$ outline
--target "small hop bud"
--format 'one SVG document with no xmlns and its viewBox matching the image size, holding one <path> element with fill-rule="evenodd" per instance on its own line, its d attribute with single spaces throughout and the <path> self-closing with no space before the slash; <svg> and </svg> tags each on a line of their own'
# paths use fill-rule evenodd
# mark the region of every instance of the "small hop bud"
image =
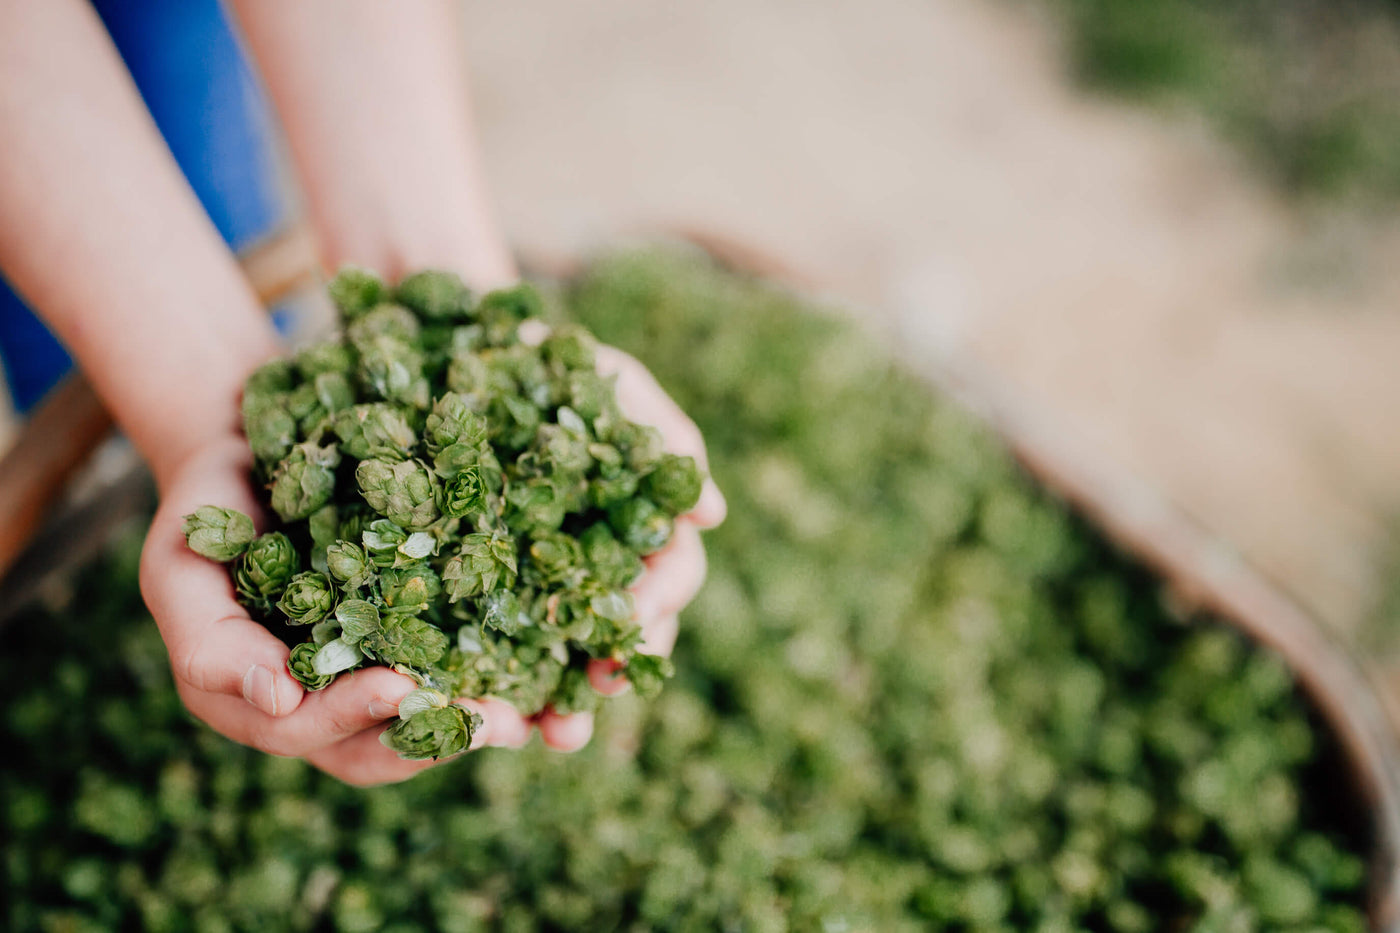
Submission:
<svg viewBox="0 0 1400 933">
<path fill-rule="evenodd" d="M 362 353 L 383 338 L 399 344 L 405 349 L 410 349 L 419 342 L 422 327 L 417 317 L 407 309 L 393 304 L 380 304 L 353 321 L 347 329 L 347 337 L 351 345 Z"/>
<path fill-rule="evenodd" d="M 388 666 L 400 665 L 416 669 L 427 668 L 439 660 L 447 650 L 448 638 L 442 631 L 425 620 L 413 615 L 390 614 L 383 617 L 379 628 L 364 635 L 358 643 L 359 649 L 369 656 Z"/>
<path fill-rule="evenodd" d="M 268 396 L 245 397 L 243 411 L 243 422 L 244 434 L 255 457 L 262 463 L 276 463 L 289 453 L 298 435 L 297 421 L 287 410 L 280 399 Z"/>
<path fill-rule="evenodd" d="M 377 458 L 360 461 L 356 471 L 356 479 L 361 493 L 372 508 L 393 522 L 407 529 L 418 529 L 428 526 L 441 515 L 437 505 L 440 485 L 433 471 L 419 460 L 408 460 L 393 462 Z"/>
<path fill-rule="evenodd" d="M 452 517 L 465 517 L 482 511 L 486 504 L 485 490 L 478 472 L 474 467 L 458 474 L 444 484 L 442 509 L 445 514 Z"/>
<path fill-rule="evenodd" d="M 530 544 L 528 553 L 530 558 L 527 568 L 529 577 L 546 585 L 563 588 L 572 588 L 581 583 L 587 572 L 581 546 L 575 538 L 561 532 L 544 532 L 535 536 Z"/>
<path fill-rule="evenodd" d="M 632 685 L 637 695 L 644 699 L 651 699 L 659 694 L 665 680 L 674 674 L 674 667 L 668 658 L 648 654 L 636 653 L 623 670 L 623 674 Z"/>
<path fill-rule="evenodd" d="M 333 303 L 345 318 L 352 319 L 380 304 L 384 299 L 387 290 L 379 277 L 372 272 L 358 267 L 348 265 L 342 267 L 328 284 L 328 292 Z"/>
<path fill-rule="evenodd" d="M 373 577 L 376 569 L 363 547 L 349 541 L 339 541 L 328 546 L 326 550 L 327 573 L 345 590 L 353 592 L 366 585 Z"/>
<path fill-rule="evenodd" d="M 435 453 L 456 444 L 479 448 L 487 442 L 487 426 L 484 418 L 472 408 L 466 396 L 457 392 L 448 392 L 436 400 L 425 421 L 424 439 L 429 451 Z"/>
<path fill-rule="evenodd" d="M 654 470 L 642 479 L 640 488 L 642 493 L 672 517 L 684 514 L 694 508 L 699 499 L 703 483 L 703 476 L 693 457 L 665 454 Z"/>
<path fill-rule="evenodd" d="M 401 561 L 401 548 L 406 544 L 410 536 L 403 528 L 386 519 L 378 519 L 369 523 L 362 535 L 363 546 L 371 561 L 378 567 L 390 567 Z"/>
<path fill-rule="evenodd" d="M 672 519 L 655 504 L 644 498 L 634 498 L 616 504 L 609 508 L 607 514 L 609 524 L 622 542 L 639 554 L 646 555 L 658 550 L 669 540 L 673 527 Z"/>
<path fill-rule="evenodd" d="M 481 598 L 480 605 L 482 624 L 512 638 L 531 623 L 530 616 L 523 609 L 518 597 L 510 589 L 499 589 Z"/>
<path fill-rule="evenodd" d="M 334 446 L 323 447 L 310 441 L 295 446 L 274 472 L 271 484 L 271 505 L 284 522 L 307 518 L 329 502 L 335 488 L 335 469 L 340 461 L 340 454 Z"/>
<path fill-rule="evenodd" d="M 655 427 L 623 421 L 614 426 L 607 440 L 618 448 L 628 469 L 638 473 L 649 473 L 662 458 L 664 441 L 660 433 Z"/>
<path fill-rule="evenodd" d="M 595 354 L 596 342 L 585 330 L 576 326 L 564 326 L 555 329 L 541 344 L 540 348 L 545 360 L 566 370 L 594 371 L 596 364 Z"/>
<path fill-rule="evenodd" d="M 540 317 L 543 310 L 543 304 L 537 291 L 526 283 L 510 288 L 493 291 L 483 296 L 477 308 L 477 316 L 485 331 L 487 342 L 493 346 L 503 346 L 515 342 L 519 323 L 531 317 Z"/>
<path fill-rule="evenodd" d="M 428 270 L 416 273 L 404 278 L 395 289 L 394 297 L 398 303 L 414 311 L 426 320 L 467 320 L 470 316 L 472 308 L 471 292 L 455 273 Z"/>
<path fill-rule="evenodd" d="M 291 579 L 278 602 L 278 607 L 292 625 L 313 625 L 323 620 L 334 608 L 336 597 L 331 584 L 325 575 L 313 571 L 298 574 Z"/>
<path fill-rule="evenodd" d="M 400 566 L 382 570 L 379 579 L 382 598 L 388 607 L 399 611 L 411 610 L 417 612 L 425 611 L 442 591 L 442 583 L 438 574 L 423 560 Z"/>
<path fill-rule="evenodd" d="M 282 592 L 300 568 L 298 553 L 286 535 L 279 531 L 257 537 L 246 549 L 235 571 L 236 590 L 243 598 L 256 607 L 266 610 Z"/>
<path fill-rule="evenodd" d="M 442 580 L 451 602 L 488 594 L 500 588 L 508 589 L 514 585 L 518 570 L 515 542 L 505 535 L 470 534 L 463 537 L 459 553 L 447 561 L 442 573 Z"/>
<path fill-rule="evenodd" d="M 402 411 L 392 404 L 380 402 L 355 405 L 337 412 L 331 426 L 339 439 L 342 452 L 360 460 L 375 458 L 397 460 L 408 458 L 418 440 Z"/>
<path fill-rule="evenodd" d="M 183 529 L 189 548 L 209 559 L 220 562 L 232 561 L 244 552 L 256 536 L 251 518 L 239 511 L 211 506 L 203 506 L 185 517 Z"/>
<path fill-rule="evenodd" d="M 630 585 L 641 573 L 644 566 L 637 553 L 618 541 L 606 523 L 600 522 L 587 528 L 579 538 L 591 577 L 605 586 L 624 588 Z"/>
<path fill-rule="evenodd" d="M 307 642 L 294 646 L 291 650 L 287 665 L 289 673 L 309 691 L 322 690 L 334 680 L 334 674 L 324 675 L 316 673 L 314 666 L 314 659 L 319 649 L 315 642 Z"/>
<path fill-rule="evenodd" d="M 425 361 L 421 352 L 408 342 L 384 335 L 369 339 L 362 345 L 358 345 L 361 354 L 359 376 L 363 384 L 382 400 L 423 408 L 429 406 L 430 390 L 424 374 Z"/>
<path fill-rule="evenodd" d="M 355 359 L 353 347 L 341 342 L 327 341 L 308 346 L 297 353 L 294 362 L 297 371 L 304 380 L 314 381 L 317 376 L 328 374 L 342 375 L 354 369 Z"/>
<path fill-rule="evenodd" d="M 288 392 L 297 384 L 293 364 L 288 360 L 278 358 L 263 364 L 246 378 L 243 390 L 244 398 L 278 395 Z"/>
<path fill-rule="evenodd" d="M 445 707 L 421 710 L 408 718 L 396 721 L 381 734 L 380 740 L 384 745 L 398 753 L 399 757 L 408 760 L 428 760 L 451 756 L 469 748 L 475 731 L 482 725 L 482 718 L 478 715 L 454 703 Z"/>
</svg>

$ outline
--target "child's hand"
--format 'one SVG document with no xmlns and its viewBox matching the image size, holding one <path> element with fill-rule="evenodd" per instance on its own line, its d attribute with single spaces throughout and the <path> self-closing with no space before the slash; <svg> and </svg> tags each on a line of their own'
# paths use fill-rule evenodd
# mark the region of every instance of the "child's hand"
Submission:
<svg viewBox="0 0 1400 933">
<path fill-rule="evenodd" d="M 242 437 L 231 434 L 199 449 L 167 475 L 161 504 L 150 529 L 142 557 L 141 590 L 166 642 L 179 694 L 194 715 L 225 736 L 272 754 L 301 757 L 347 783 L 366 786 L 406 779 L 433 763 L 404 761 L 377 740 L 384 721 L 396 715 L 398 701 L 416 686 L 409 678 L 384 667 L 370 667 L 339 678 L 327 689 L 308 694 L 285 668 L 290 649 L 239 606 L 227 570 L 187 549 L 182 531 L 183 516 L 210 502 L 258 517 L 263 513 L 247 481 L 252 458 Z M 695 510 L 677 520 L 673 541 L 646 561 L 646 572 L 633 588 L 647 650 L 667 655 L 677 635 L 676 614 L 694 597 L 705 575 L 705 559 L 698 532 L 721 522 L 726 504 L 713 482 L 708 481 Z M 618 398 L 628 418 L 660 428 L 669 451 L 696 457 L 703 468 L 706 454 L 698 430 L 636 360 L 612 348 L 599 348 L 600 370 L 618 375 Z M 547 745 L 566 752 L 582 747 L 592 735 L 591 715 L 558 716 L 548 711 L 529 721 L 500 700 L 467 701 L 485 719 L 473 745 L 521 746 L 537 724 Z M 602 693 L 614 693 L 625 685 L 607 662 L 594 662 L 589 678 Z"/>
</svg>

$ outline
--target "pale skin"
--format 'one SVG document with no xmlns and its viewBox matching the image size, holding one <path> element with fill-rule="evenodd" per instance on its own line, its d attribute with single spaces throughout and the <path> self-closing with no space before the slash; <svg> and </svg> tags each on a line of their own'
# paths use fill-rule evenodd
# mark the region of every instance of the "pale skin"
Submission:
<svg viewBox="0 0 1400 933">
<path fill-rule="evenodd" d="M 206 502 L 258 513 L 237 416 L 241 382 L 252 369 L 282 351 L 266 315 L 172 160 L 98 19 L 82 0 L 0 1 L 0 268 L 64 341 L 153 472 L 161 497 L 140 566 L 142 591 L 166 643 L 179 693 L 192 713 L 225 736 L 274 754 L 301 757 L 350 784 L 369 785 L 405 779 L 432 763 L 401 761 L 377 739 L 413 682 L 386 668 L 364 669 L 309 694 L 285 671 L 288 649 L 237 605 L 226 571 L 184 548 L 181 517 Z M 327 269 L 352 261 L 394 277 L 417 267 L 451 268 L 480 290 L 513 282 L 518 275 L 493 218 L 476 156 L 452 4 L 441 0 L 297 0 L 238 0 L 232 4 L 282 123 Z M 669 654 L 677 634 L 677 613 L 695 596 L 706 571 L 700 531 L 723 520 L 725 500 L 711 481 L 694 510 L 679 520 L 671 544 L 650 558 L 634 591 L 647 651 Z M 619 399 L 630 418 L 658 426 L 671 450 L 705 460 L 701 434 L 637 361 L 606 347 L 599 368 L 617 374 Z M 519 746 L 538 728 L 548 746 L 568 752 L 587 743 L 594 725 L 588 715 L 524 717 L 499 700 L 475 702 L 485 721 L 475 744 Z M 606 662 L 594 662 L 589 679 L 605 694 L 625 688 Z"/>
</svg>

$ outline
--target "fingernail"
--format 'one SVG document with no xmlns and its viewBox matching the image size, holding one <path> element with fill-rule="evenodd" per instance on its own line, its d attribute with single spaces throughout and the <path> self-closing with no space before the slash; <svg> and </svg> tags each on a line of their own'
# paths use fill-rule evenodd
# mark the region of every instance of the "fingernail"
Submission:
<svg viewBox="0 0 1400 933">
<path fill-rule="evenodd" d="M 248 668 L 242 683 L 242 693 L 247 701 L 263 712 L 275 716 L 279 713 L 279 705 L 274 677 L 271 670 L 261 664 Z"/>
<path fill-rule="evenodd" d="M 375 698 L 368 704 L 368 711 L 371 718 L 377 720 L 383 720 L 396 716 L 398 712 L 398 704 L 389 702 L 381 698 Z"/>
</svg>

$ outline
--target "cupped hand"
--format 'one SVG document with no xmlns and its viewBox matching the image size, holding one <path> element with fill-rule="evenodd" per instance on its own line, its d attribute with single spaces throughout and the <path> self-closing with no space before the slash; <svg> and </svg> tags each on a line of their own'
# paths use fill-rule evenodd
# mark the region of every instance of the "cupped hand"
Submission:
<svg viewBox="0 0 1400 933">
<path fill-rule="evenodd" d="M 410 678 L 384 667 L 368 667 L 340 677 L 322 691 L 308 692 L 287 672 L 288 647 L 237 603 L 228 570 L 186 548 L 182 518 L 206 503 L 238 509 L 260 520 L 263 512 L 249 484 L 251 457 L 244 439 L 232 434 L 203 445 L 166 476 L 160 505 L 147 536 L 141 563 L 140 588 L 166 643 L 178 692 L 192 714 L 226 737 L 274 755 L 301 757 L 347 783 L 364 786 L 404 780 L 434 763 L 403 760 L 377 740 L 386 720 L 396 716 L 398 702 L 416 686 Z M 636 618 L 644 633 L 643 651 L 668 655 L 677 635 L 677 614 L 698 592 L 706 567 L 699 532 L 722 521 L 726 503 L 709 479 L 695 509 L 678 519 L 671 543 L 645 560 L 646 571 L 634 586 Z M 693 456 L 705 468 L 705 450 L 699 431 L 636 359 L 606 346 L 599 351 L 599 370 L 617 376 L 619 402 L 629 419 L 658 427 L 670 452 Z M 461 701 L 484 717 L 472 745 L 523 746 L 537 725 L 547 746 L 569 752 L 587 744 L 592 732 L 592 715 L 543 713 L 528 719 L 503 701 L 490 699 Z M 616 693 L 627 685 L 611 662 L 592 662 L 589 679 L 602 694 Z"/>
</svg>

